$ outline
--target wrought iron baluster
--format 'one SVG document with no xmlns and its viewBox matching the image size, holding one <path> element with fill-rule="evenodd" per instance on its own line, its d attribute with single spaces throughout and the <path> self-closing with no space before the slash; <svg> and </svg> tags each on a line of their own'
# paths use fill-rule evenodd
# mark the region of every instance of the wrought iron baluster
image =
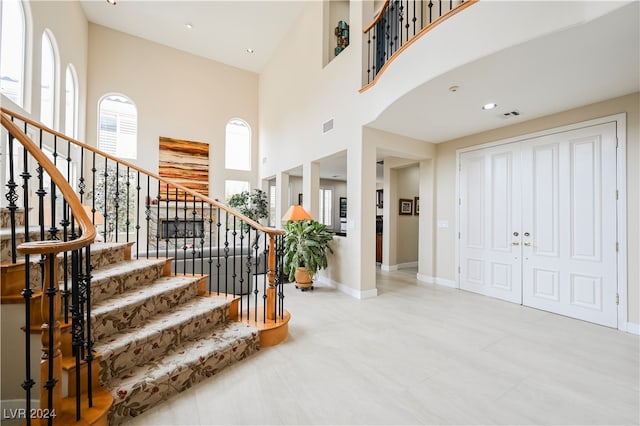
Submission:
<svg viewBox="0 0 640 426">
<path fill-rule="evenodd" d="M 130 216 L 130 210 L 129 206 L 130 202 L 130 167 L 127 166 L 126 173 L 126 184 L 125 182 L 126 190 L 126 219 L 125 223 L 126 233 L 126 242 L 129 242 L 129 238 Z"/>
<path fill-rule="evenodd" d="M 248 224 L 241 220 L 240 223 L 240 234 L 239 238 L 240 242 L 239 263 L 240 268 L 239 275 L 240 279 L 239 280 L 240 291 L 239 294 L 242 295 L 244 290 L 243 287 L 244 282 L 243 265 L 244 246 L 245 232 L 244 233 L 245 228 L 248 228 Z M 240 311 L 242 311 L 242 297 L 240 297 L 239 304 Z M 234 269 L 235 272 L 235 266 Z"/>
<path fill-rule="evenodd" d="M 6 185 L 8 187 L 8 191 L 5 197 L 9 201 L 8 208 L 10 215 L 11 239 L 11 253 L 12 263 L 16 263 L 17 257 L 17 253 L 16 248 L 17 244 L 16 235 L 16 218 L 17 202 L 19 198 L 18 194 L 16 190 L 18 186 L 14 179 L 14 136 L 9 132 L 9 145 L 8 149 L 9 157 L 9 179 Z M 28 230 L 25 231 L 28 235 Z"/>
<path fill-rule="evenodd" d="M 136 210 L 136 227 L 135 225 L 136 233 L 136 259 L 140 258 L 139 257 L 140 237 L 140 228 L 141 230 L 140 221 L 140 192 L 141 188 L 140 181 L 140 171 L 137 171 L 136 176 L 136 204 L 135 202 Z M 145 206 L 145 212 L 148 207 L 149 206 Z"/>
<path fill-rule="evenodd" d="M 156 258 L 159 258 L 160 241 L 161 235 L 160 224 L 161 226 L 160 212 L 161 190 L 161 183 L 158 179 L 158 184 L 156 200 L 157 200 L 156 227 Z M 168 207 L 169 201 L 168 196 L 166 202 Z M 167 189 L 168 192 L 168 186 Z"/>
<path fill-rule="evenodd" d="M 103 174 L 104 178 L 104 202 L 103 206 L 104 228 L 104 240 L 109 241 L 108 234 L 110 238 L 110 227 L 109 222 L 110 216 L 108 206 L 108 176 L 109 178 L 108 169 L 108 159 L 106 156 L 104 159 L 104 170 Z M 109 235 L 108 232 L 108 227 L 109 229 Z"/>
<path fill-rule="evenodd" d="M 151 177 L 147 176 L 146 188 L 145 207 L 146 232 L 146 247 L 145 251 L 147 260 L 149 257 L 150 245 L 150 241 L 152 237 L 150 234 L 151 205 L 150 188 L 150 178 Z"/>
<path fill-rule="evenodd" d="M 258 274 L 256 274 L 253 279 L 254 283 L 253 290 L 254 304 L 253 302 L 254 307 L 254 311 L 253 320 L 258 323 L 258 293 L 261 293 L 258 289 Z M 253 245 L 254 254 L 256 259 L 256 263 L 261 261 L 258 251 L 260 248 L 260 244 L 258 241 L 258 231 L 256 228 L 255 235 Z"/>
<path fill-rule="evenodd" d="M 213 206 L 209 203 L 209 216 L 208 220 L 209 228 L 209 252 L 208 257 L 209 255 L 208 263 L 209 267 L 208 268 L 208 291 L 210 295 L 212 292 L 212 255 L 213 233 Z"/>
<path fill-rule="evenodd" d="M 192 257 L 192 275 L 195 274 L 196 269 L 195 264 L 196 264 L 195 260 L 196 248 L 196 238 L 197 234 L 196 227 L 196 218 L 197 214 L 196 205 L 196 198 L 197 197 L 193 196 L 193 203 L 192 218 L 193 216 L 192 223 L 192 231 L 193 229 L 192 238 L 192 253 L 191 251 Z M 186 228 L 186 223 L 185 226 Z M 185 261 L 186 263 L 186 258 Z"/>
<path fill-rule="evenodd" d="M 188 234 L 187 230 L 188 226 L 187 214 L 188 210 L 187 203 L 188 205 L 188 200 L 186 191 L 185 190 L 183 200 L 183 208 L 184 226 L 182 227 L 183 233 L 183 253 L 182 257 L 183 261 L 183 275 L 187 274 L 186 270 L 187 264 Z M 176 228 L 178 225 L 178 220 L 176 220 Z M 175 192 L 178 192 L 177 188 Z M 175 234 L 178 235 L 178 233 Z"/>
<path fill-rule="evenodd" d="M 55 377 L 54 372 L 54 359 L 58 354 L 56 353 L 59 348 L 60 341 L 54 340 L 56 324 L 55 298 L 58 291 L 55 275 L 56 264 L 55 261 L 55 254 L 48 254 L 46 258 L 48 265 L 49 272 L 47 275 L 48 281 L 46 289 L 44 292 L 48 299 L 47 323 L 47 346 L 42 348 L 47 352 L 43 356 L 43 360 L 47 360 L 47 379 L 43 386 L 47 392 L 47 409 L 51 412 L 53 411 L 54 389 L 58 381 Z M 46 423 L 51 426 L 53 423 L 53 418 L 50 417 Z"/>
<path fill-rule="evenodd" d="M 225 289 L 224 293 L 229 294 L 228 284 L 229 268 L 229 230 L 230 232 L 229 223 L 229 213 L 225 210 L 225 229 L 226 229 L 225 233 L 224 252 L 225 272 L 224 276 L 225 284 L 224 289 Z"/>
<path fill-rule="evenodd" d="M 85 272 L 86 302 L 86 355 L 85 360 L 87 363 L 87 388 L 88 406 L 93 407 L 92 380 L 92 364 L 94 357 L 92 348 L 94 344 L 91 332 L 91 281 L 92 277 L 91 272 L 92 272 L 91 257 L 91 246 L 87 246 L 85 249 L 85 263 L 86 261 Z"/>
<path fill-rule="evenodd" d="M 120 188 L 119 182 L 120 174 L 119 163 L 116 161 L 115 182 L 114 207 L 115 211 L 114 226 L 115 242 L 118 242 L 119 220 Z"/>
<path fill-rule="evenodd" d="M 220 271 L 221 265 L 220 254 L 221 244 L 220 246 L 221 240 L 221 220 L 220 209 L 218 206 L 217 211 L 217 240 L 216 253 L 217 261 L 216 265 L 217 269 L 217 294 L 220 294 L 220 287 L 221 281 L 220 276 L 221 278 Z"/>
<path fill-rule="evenodd" d="M 267 305 L 267 277 L 269 273 L 268 252 L 268 235 L 264 234 L 264 240 L 263 259 L 265 267 L 265 274 L 263 274 L 263 292 L 262 296 L 263 300 L 263 323 L 266 323 L 268 306 Z"/>
<path fill-rule="evenodd" d="M 236 271 L 236 246 L 237 242 L 236 241 L 237 231 L 236 226 L 237 222 L 236 221 L 237 218 L 234 214 L 233 219 L 233 230 L 232 234 L 233 238 L 232 261 L 232 269 L 233 267 L 232 276 L 232 286 L 233 294 L 236 295 L 236 280 L 237 276 Z M 227 273 L 228 275 L 228 270 Z"/>
<path fill-rule="evenodd" d="M 33 291 L 31 287 L 30 270 L 30 257 L 27 253 L 24 258 L 25 274 L 24 289 L 20 292 L 24 299 L 25 307 L 25 377 L 21 387 L 25 390 L 26 398 L 26 413 L 31 413 L 31 390 L 35 384 L 31 374 L 31 334 L 29 329 L 31 321 L 31 300 L 33 295 Z M 28 171 L 28 152 L 25 148 L 23 151 L 23 170 L 22 174 L 23 180 L 23 200 L 24 218 L 25 242 L 30 241 L 29 222 L 29 179 L 32 177 Z M 27 426 L 31 424 L 31 416 L 27 416 L 26 422 Z M 12 138 L 11 133 L 8 138 Z M 14 231 L 11 235 L 15 235 Z M 13 248 L 16 245 L 12 244 Z"/>
<path fill-rule="evenodd" d="M 72 324 L 72 353 L 75 359 L 75 363 L 76 371 L 80 372 L 82 355 L 82 347 L 84 343 L 84 323 L 80 306 L 80 287 L 79 283 L 80 277 L 79 250 L 74 250 L 72 253 L 72 304 L 71 308 Z M 81 374 L 75 374 L 75 385 L 77 390 L 76 395 L 76 420 L 79 420 L 81 415 Z"/>
</svg>

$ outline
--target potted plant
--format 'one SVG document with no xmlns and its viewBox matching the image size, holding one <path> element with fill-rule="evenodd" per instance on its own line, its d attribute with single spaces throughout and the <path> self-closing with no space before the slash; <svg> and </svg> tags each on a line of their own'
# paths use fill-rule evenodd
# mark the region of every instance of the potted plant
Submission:
<svg viewBox="0 0 640 426">
<path fill-rule="evenodd" d="M 314 274 L 319 270 L 327 267 L 327 258 L 326 254 L 327 250 L 332 253 L 334 253 L 328 243 L 333 240 L 333 235 L 328 231 L 326 226 L 314 220 L 304 220 L 300 221 L 289 221 L 284 225 L 286 232 L 284 239 L 284 271 L 289 277 L 290 282 L 295 279 L 298 288 L 305 289 L 312 288 L 313 278 Z"/>
</svg>

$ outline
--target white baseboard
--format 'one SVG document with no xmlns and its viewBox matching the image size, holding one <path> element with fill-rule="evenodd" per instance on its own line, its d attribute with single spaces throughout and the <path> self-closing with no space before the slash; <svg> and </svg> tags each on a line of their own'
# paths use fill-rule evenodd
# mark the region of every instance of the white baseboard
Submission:
<svg viewBox="0 0 640 426">
<path fill-rule="evenodd" d="M 418 273 L 416 277 L 419 282 L 420 283 L 433 284 L 451 288 L 458 288 L 456 281 L 442 278 L 438 277 L 434 277 L 424 274 Z"/>
<path fill-rule="evenodd" d="M 358 290 L 343 284 L 332 280 L 325 276 L 316 275 L 315 280 L 319 283 L 326 285 L 329 287 L 336 288 L 340 291 L 352 297 L 359 299 L 363 299 L 372 298 L 377 296 L 377 289 L 366 290 L 362 291 Z"/>
<path fill-rule="evenodd" d="M 632 322 L 627 322 L 626 325 L 626 332 L 637 335 L 640 335 L 640 324 L 630 323 Z"/>
<path fill-rule="evenodd" d="M 381 264 L 381 269 L 382 271 L 391 272 L 401 269 L 415 268 L 418 267 L 418 263 L 419 262 L 415 261 L 413 262 L 409 262 L 393 265 Z"/>
</svg>

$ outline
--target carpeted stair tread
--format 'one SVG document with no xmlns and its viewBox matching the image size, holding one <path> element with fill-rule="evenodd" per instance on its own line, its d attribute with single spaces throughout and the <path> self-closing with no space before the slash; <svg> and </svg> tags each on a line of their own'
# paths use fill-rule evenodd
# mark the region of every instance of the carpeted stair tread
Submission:
<svg viewBox="0 0 640 426">
<path fill-rule="evenodd" d="M 183 304 L 168 312 L 153 317 L 133 328 L 118 332 L 102 340 L 93 347 L 101 356 L 101 381 L 103 385 L 109 383 L 112 378 L 136 366 L 163 355 L 166 351 L 195 338 L 205 329 L 211 329 L 222 324 L 228 320 L 229 303 L 222 299 L 199 297 L 193 300 Z"/>
<path fill-rule="evenodd" d="M 139 287 L 153 281 L 163 275 L 163 270 L 166 260 L 164 259 L 137 259 L 139 260 L 122 261 L 109 266 L 92 271 L 92 278 L 91 285 L 93 302 L 97 303 L 101 300 L 120 294 L 132 288 Z"/>
<path fill-rule="evenodd" d="M 133 327 L 156 314 L 160 314 L 197 297 L 199 278 L 186 276 L 171 276 L 169 277 L 161 277 L 148 284 L 127 290 L 110 298 L 95 303 L 92 309 L 92 331 L 97 339 L 102 339 L 118 331 Z"/>
<path fill-rule="evenodd" d="M 133 369 L 121 377 L 113 380 L 109 386 L 114 397 L 114 405 L 110 424 L 118 424 L 122 422 L 122 417 L 135 416 L 173 395 L 190 387 L 204 379 L 217 373 L 233 362 L 241 360 L 258 350 L 258 330 L 240 322 L 230 322 L 225 325 L 204 333 L 196 340 L 190 341 L 177 347 L 158 360 Z"/>
</svg>

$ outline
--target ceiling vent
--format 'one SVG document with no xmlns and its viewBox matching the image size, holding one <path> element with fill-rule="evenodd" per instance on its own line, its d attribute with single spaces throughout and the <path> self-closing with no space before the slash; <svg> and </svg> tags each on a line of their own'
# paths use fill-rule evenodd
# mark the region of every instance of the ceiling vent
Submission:
<svg viewBox="0 0 640 426">
<path fill-rule="evenodd" d="M 323 133 L 327 133 L 328 132 L 334 128 L 334 119 L 331 119 L 323 123 Z"/>
<path fill-rule="evenodd" d="M 520 112 L 516 110 L 512 110 L 514 111 L 504 113 L 503 116 L 504 118 L 508 118 L 515 117 L 520 115 Z"/>
</svg>

